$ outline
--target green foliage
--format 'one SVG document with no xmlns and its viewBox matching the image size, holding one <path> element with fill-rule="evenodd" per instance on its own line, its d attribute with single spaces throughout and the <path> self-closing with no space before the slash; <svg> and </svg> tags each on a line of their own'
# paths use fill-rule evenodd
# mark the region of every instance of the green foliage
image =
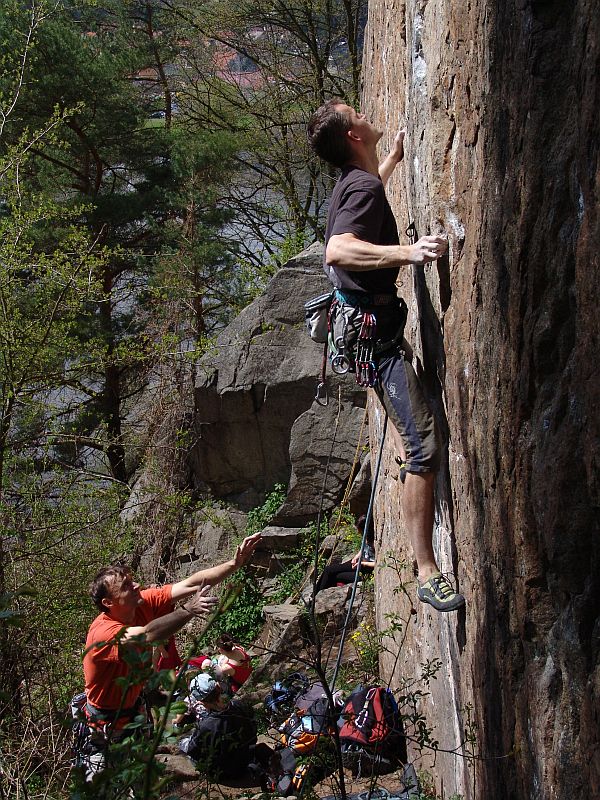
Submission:
<svg viewBox="0 0 600 800">
<path fill-rule="evenodd" d="M 344 544 L 353 552 L 358 552 L 361 546 L 362 538 L 356 526 L 355 518 L 346 507 L 334 512 L 330 521 L 330 529 L 333 531 L 339 531 L 343 537 Z"/>
<path fill-rule="evenodd" d="M 379 670 L 379 657 L 381 650 L 381 638 L 378 634 L 373 621 L 371 620 L 365 620 L 359 626 L 350 636 L 350 640 L 354 646 L 359 659 L 361 670 L 367 675 L 377 677 Z"/>
<path fill-rule="evenodd" d="M 426 770 L 418 770 L 418 779 L 420 787 L 420 791 L 418 796 L 418 800 L 444 800 L 436 793 L 434 779 L 430 772 Z M 463 800 L 463 794 L 453 794 L 447 798 L 449 800 Z"/>
<path fill-rule="evenodd" d="M 69 357 L 69 374 L 61 380 L 72 388 L 68 415 L 62 401 L 60 457 L 77 463 L 88 446 L 104 454 L 112 476 L 124 483 L 135 460 L 126 461 L 128 441 L 122 423 L 132 399 L 144 386 L 148 369 L 164 354 L 198 348 L 179 343 L 202 342 L 208 330 L 227 321 L 232 306 L 241 304 L 247 295 L 234 269 L 237 244 L 221 233 L 232 217 L 221 196 L 233 170 L 238 144 L 233 135 L 172 126 L 150 130 L 142 124 L 155 100 L 131 78 L 140 71 L 174 56 L 178 35 L 167 12 L 158 13 L 161 35 L 153 36 L 150 18 L 133 4 L 108 3 L 102 11 L 81 6 L 75 14 L 58 3 L 37 27 L 35 44 L 22 59 L 20 38 L 7 39 L 10 64 L 23 63 L 21 84 L 6 93 L 15 98 L 12 117 L 0 136 L 0 168 L 19 203 L 30 197 L 52 205 L 51 211 L 25 223 L 30 234 L 24 244 L 56 268 L 60 256 L 88 286 L 88 294 L 72 312 L 71 338 L 50 337 L 45 349 L 55 344 L 56 361 L 44 367 L 56 375 Z M 8 224 L 19 225 L 15 204 L 6 203 Z M 31 302 L 23 311 L 26 335 L 28 319 L 36 319 L 36 306 Z M 27 27 L 28 14 L 21 12 L 21 24 Z M 7 242 L 18 241 L 10 231 Z M 87 29 L 96 35 L 82 36 Z"/>
<path fill-rule="evenodd" d="M 292 230 L 278 243 L 277 250 L 270 260 L 267 269 L 267 274 L 274 275 L 277 269 L 297 255 L 309 244 L 307 231 L 301 230 Z"/>
<path fill-rule="evenodd" d="M 309 151 L 304 128 L 312 112 L 330 96 L 337 95 L 352 103 L 358 100 L 362 34 L 367 3 L 362 0 L 326 3 L 301 0 L 292 7 L 281 0 L 262 2 L 209 2 L 198 3 L 194 12 L 187 15 L 190 39 L 203 44 L 190 46 L 185 54 L 197 73 L 181 88 L 190 114 L 200 125 L 243 134 L 239 160 L 243 167 L 242 180 L 231 189 L 230 204 L 236 213 L 236 224 L 247 234 L 242 236 L 241 251 L 242 259 L 260 270 L 265 263 L 272 270 L 322 234 L 322 209 L 331 180 Z M 223 66 L 223 57 L 228 51 L 237 55 L 230 59 L 231 80 Z M 243 79 L 235 79 L 243 71 Z"/>
<path fill-rule="evenodd" d="M 291 597 L 297 597 L 298 593 L 306 574 L 307 567 L 310 562 L 309 559 L 302 558 L 298 551 L 292 551 L 291 556 L 298 555 L 299 559 L 293 562 L 276 577 L 277 584 L 277 588 L 272 597 L 272 601 L 276 603 L 282 602 Z"/>
<path fill-rule="evenodd" d="M 263 597 L 256 581 L 248 570 L 242 569 L 233 576 L 221 593 L 236 592 L 235 602 L 229 608 L 218 615 L 206 636 L 196 644 L 200 647 L 209 646 L 222 632 L 227 632 L 242 643 L 250 643 L 257 635 L 262 624 Z M 285 487 L 279 483 L 273 488 L 262 505 L 249 512 L 247 520 L 246 535 L 250 535 L 259 531 L 266 527 L 285 499 Z"/>
<path fill-rule="evenodd" d="M 269 494 L 262 505 L 250 511 L 247 518 L 246 531 L 247 536 L 260 531 L 267 526 L 285 500 L 286 492 L 286 487 L 282 484 L 277 484 Z"/>
<path fill-rule="evenodd" d="M 255 579 L 243 568 L 230 580 L 230 586 L 240 591 L 230 609 L 219 615 L 209 633 L 211 642 L 215 640 L 222 632 L 228 632 L 238 641 L 246 644 L 250 643 L 256 638 L 262 624 L 262 616 L 263 598 Z"/>
<path fill-rule="evenodd" d="M 297 547 L 290 551 L 289 556 L 290 563 L 283 571 L 276 576 L 277 588 L 272 598 L 272 602 L 282 602 L 290 597 L 297 597 L 302 586 L 308 569 L 314 562 L 317 531 L 316 523 L 311 523 L 300 532 L 300 541 Z M 327 530 L 326 522 L 322 524 L 323 529 Z M 326 534 L 322 532 L 321 537 Z"/>
</svg>

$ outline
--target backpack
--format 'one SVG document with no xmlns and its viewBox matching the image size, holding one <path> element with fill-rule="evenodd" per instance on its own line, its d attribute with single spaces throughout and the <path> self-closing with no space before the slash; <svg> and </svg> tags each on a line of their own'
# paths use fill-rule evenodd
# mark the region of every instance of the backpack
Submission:
<svg viewBox="0 0 600 800">
<path fill-rule="evenodd" d="M 282 746 L 291 749 L 296 755 L 308 754 L 314 750 L 320 737 L 332 736 L 334 721 L 328 708 L 327 698 L 319 697 L 305 710 L 301 708 L 293 712 L 279 728 L 281 735 L 280 739 Z"/>
<path fill-rule="evenodd" d="M 321 684 L 313 684 L 305 693 L 296 699 L 297 708 L 280 727 L 280 743 L 270 776 L 269 789 L 283 796 L 299 794 L 303 788 L 309 775 L 312 781 L 321 780 L 328 772 L 333 763 L 330 750 L 337 712 L 331 713 Z"/>
<path fill-rule="evenodd" d="M 353 774 L 360 776 L 386 773 L 394 770 L 399 762 L 406 763 L 407 759 L 406 744 L 402 723 L 397 704 L 390 690 L 377 686 L 357 687 L 348 698 L 342 716 L 344 722 L 339 733 L 344 766 L 352 770 Z"/>
<path fill-rule="evenodd" d="M 307 691 L 310 685 L 308 677 L 302 673 L 298 672 L 294 672 L 281 680 L 274 683 L 271 691 L 266 697 L 264 701 L 265 708 L 271 724 L 275 724 L 288 716 L 295 709 L 295 701 L 302 693 Z"/>
<path fill-rule="evenodd" d="M 198 764 L 199 769 L 215 779 L 236 777 L 243 773 L 252 759 L 253 750 L 257 742 L 256 724 L 251 708 L 241 701 L 234 699 L 222 711 L 211 711 L 197 722 L 196 726 L 189 738 L 180 741 L 178 748 Z"/>
<path fill-rule="evenodd" d="M 311 766 L 304 761 L 300 762 L 290 747 L 277 750 L 272 760 L 270 769 L 267 775 L 264 788 L 269 792 L 273 792 L 280 796 L 300 795 Z"/>
<path fill-rule="evenodd" d="M 297 696 L 294 701 L 295 708 L 300 711 L 307 712 L 313 704 L 318 700 L 326 697 L 326 693 L 322 683 L 320 682 L 316 682 L 309 685 L 304 689 Z"/>
<path fill-rule="evenodd" d="M 265 788 L 269 791 L 282 796 L 294 795 L 301 796 L 308 786 L 308 778 L 312 784 L 322 780 L 333 771 L 335 763 L 334 755 L 331 749 L 332 738 L 328 736 L 315 737 L 311 752 L 301 752 L 291 747 L 286 747 L 276 750 L 271 760 L 270 768 L 267 775 Z M 322 744 L 324 749 L 317 749 L 316 744 Z"/>
</svg>

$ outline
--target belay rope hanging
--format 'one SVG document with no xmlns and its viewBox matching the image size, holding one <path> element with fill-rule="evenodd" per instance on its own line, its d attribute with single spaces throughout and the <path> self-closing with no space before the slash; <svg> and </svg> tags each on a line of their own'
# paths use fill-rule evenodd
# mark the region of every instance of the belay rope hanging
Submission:
<svg viewBox="0 0 600 800">
<path fill-rule="evenodd" d="M 353 608 L 360 576 L 360 568 L 366 545 L 366 538 L 372 519 L 374 501 L 380 470 L 388 422 L 388 414 L 386 410 L 384 418 L 381 438 L 375 470 L 371 484 L 371 492 L 366 516 L 357 565 L 355 571 L 351 595 L 345 620 L 343 625 L 334 672 L 330 683 L 331 691 L 335 692 L 335 686 L 341 663 L 344 647 L 352 617 Z"/>
<path fill-rule="evenodd" d="M 329 355 L 332 371 L 336 374 L 344 374 L 354 369 L 358 385 L 365 388 L 376 386 L 378 378 L 377 356 L 391 350 L 402 340 L 407 314 L 407 307 L 403 300 L 395 296 L 367 295 L 363 303 L 370 307 L 360 308 L 361 299 L 354 293 L 337 289 L 312 299 L 305 304 L 305 320 L 309 335 L 314 341 L 324 344 L 320 379 L 315 394 L 315 401 L 324 407 L 329 403 L 326 382 L 326 366 Z M 371 484 L 371 492 L 349 606 L 343 628 L 331 689 L 334 690 L 353 609 L 366 542 L 366 538 L 372 518 L 374 500 L 380 469 L 388 421 L 388 414 L 386 409 L 375 471 Z M 391 339 L 383 341 L 377 339 L 377 320 L 371 305 L 395 307 L 398 317 L 397 331 Z M 331 451 L 326 466 L 317 522 L 317 538 L 315 552 L 315 578 L 317 569 L 321 519 L 325 489 L 331 456 Z M 411 221 L 405 231 L 412 245 L 416 238 L 416 227 Z M 314 585 L 310 608 L 314 615 Z M 338 408 L 336 431 L 339 418 Z"/>
</svg>

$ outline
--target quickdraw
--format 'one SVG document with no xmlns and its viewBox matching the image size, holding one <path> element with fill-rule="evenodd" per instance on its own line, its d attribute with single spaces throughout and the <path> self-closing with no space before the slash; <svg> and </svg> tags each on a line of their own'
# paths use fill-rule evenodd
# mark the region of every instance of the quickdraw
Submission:
<svg viewBox="0 0 600 800">
<path fill-rule="evenodd" d="M 356 347 L 356 356 L 355 361 L 356 379 L 359 386 L 366 387 L 373 387 L 376 383 L 378 375 L 375 359 L 376 333 L 376 318 L 373 313 L 365 311 L 364 313 Z"/>
</svg>

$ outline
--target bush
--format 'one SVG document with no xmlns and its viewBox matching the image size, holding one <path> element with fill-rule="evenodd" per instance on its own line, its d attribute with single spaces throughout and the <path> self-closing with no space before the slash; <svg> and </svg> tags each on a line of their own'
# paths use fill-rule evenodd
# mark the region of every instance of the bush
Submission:
<svg viewBox="0 0 600 800">
<path fill-rule="evenodd" d="M 246 528 L 246 535 L 251 535 L 260 531 L 267 526 L 283 503 L 286 496 L 286 487 L 282 484 L 276 484 L 273 489 L 267 496 L 264 503 L 260 506 L 252 510 L 248 514 Z"/>
</svg>

